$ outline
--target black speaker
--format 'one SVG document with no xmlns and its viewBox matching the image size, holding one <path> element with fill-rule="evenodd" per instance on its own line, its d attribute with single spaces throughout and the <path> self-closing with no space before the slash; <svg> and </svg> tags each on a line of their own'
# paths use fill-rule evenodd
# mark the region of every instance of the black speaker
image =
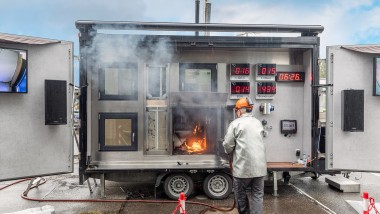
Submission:
<svg viewBox="0 0 380 214">
<path fill-rule="evenodd" d="M 60 80 L 45 80 L 45 125 L 62 125 L 67 124 L 67 86 L 66 81 Z"/>
<path fill-rule="evenodd" d="M 357 132 L 363 132 L 364 130 L 364 90 L 342 90 L 341 94 L 342 96 L 342 130 L 344 131 Z"/>
</svg>

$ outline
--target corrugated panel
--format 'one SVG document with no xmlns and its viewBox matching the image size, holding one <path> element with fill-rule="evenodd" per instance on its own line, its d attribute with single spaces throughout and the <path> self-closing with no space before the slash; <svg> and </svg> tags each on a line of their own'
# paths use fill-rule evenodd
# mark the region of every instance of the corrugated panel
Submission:
<svg viewBox="0 0 380 214">
<path fill-rule="evenodd" d="M 342 46 L 342 48 L 343 48 L 354 51 L 366 53 L 380 54 L 380 45 L 354 45 L 350 46 Z"/>
<path fill-rule="evenodd" d="M 4 34 L 0 33 L 0 43 L 4 43 L 21 44 L 30 44 L 34 45 L 47 44 L 58 43 L 61 41 L 57 40 L 47 39 L 34 37 L 24 36 L 8 34 Z"/>
</svg>

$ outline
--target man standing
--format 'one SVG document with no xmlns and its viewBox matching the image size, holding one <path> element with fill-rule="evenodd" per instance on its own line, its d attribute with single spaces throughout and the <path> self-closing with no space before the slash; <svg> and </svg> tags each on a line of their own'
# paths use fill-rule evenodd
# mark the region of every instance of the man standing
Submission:
<svg viewBox="0 0 380 214">
<path fill-rule="evenodd" d="M 248 213 L 261 214 L 263 211 L 264 181 L 264 178 L 267 174 L 267 170 L 265 148 L 263 141 L 263 132 L 264 130 L 261 122 L 252 115 L 253 103 L 249 98 L 241 98 L 236 103 L 235 107 L 236 119 L 229 125 L 223 144 L 226 153 L 233 156 L 232 161 L 232 169 L 235 195 L 239 214 L 250 214 Z M 252 201 L 250 204 L 246 191 L 247 187 L 251 187 L 252 193 Z"/>
</svg>

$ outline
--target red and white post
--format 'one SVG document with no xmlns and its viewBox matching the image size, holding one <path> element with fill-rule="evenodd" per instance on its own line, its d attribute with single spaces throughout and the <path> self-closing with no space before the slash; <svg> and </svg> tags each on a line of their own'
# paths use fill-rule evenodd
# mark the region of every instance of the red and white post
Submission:
<svg viewBox="0 0 380 214">
<path fill-rule="evenodd" d="M 363 192 L 363 197 L 362 195 L 363 201 L 363 214 L 369 214 L 369 197 L 368 192 Z"/>
<path fill-rule="evenodd" d="M 181 191 L 180 196 L 178 200 L 180 205 L 180 214 L 186 214 L 185 205 L 186 198 L 184 193 L 182 192 Z"/>
</svg>

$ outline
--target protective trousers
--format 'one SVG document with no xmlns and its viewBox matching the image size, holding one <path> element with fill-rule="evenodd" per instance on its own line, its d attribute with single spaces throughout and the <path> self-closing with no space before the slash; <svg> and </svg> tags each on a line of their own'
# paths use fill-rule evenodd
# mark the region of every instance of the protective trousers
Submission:
<svg viewBox="0 0 380 214">
<path fill-rule="evenodd" d="M 263 212 L 263 207 L 264 185 L 264 177 L 246 178 L 241 178 L 233 177 L 234 184 L 234 190 L 236 199 L 237 207 L 239 214 L 262 214 Z M 252 195 L 251 199 L 252 199 L 250 204 L 249 199 L 246 191 L 250 186 Z"/>
</svg>

